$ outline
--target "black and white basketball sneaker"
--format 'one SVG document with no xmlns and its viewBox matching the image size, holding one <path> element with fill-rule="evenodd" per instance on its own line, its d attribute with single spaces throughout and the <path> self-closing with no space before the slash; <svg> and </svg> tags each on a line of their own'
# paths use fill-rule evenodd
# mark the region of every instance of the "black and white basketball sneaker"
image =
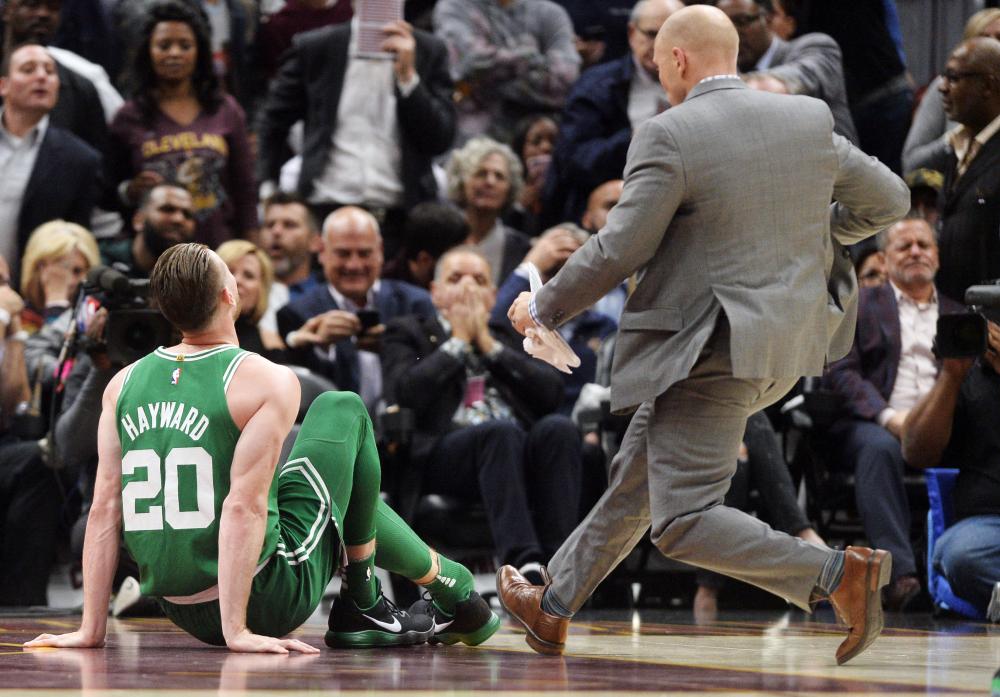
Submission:
<svg viewBox="0 0 1000 697">
<path fill-rule="evenodd" d="M 338 597 L 331 608 L 325 642 L 330 648 L 359 648 L 401 646 L 425 643 L 433 634 L 434 625 L 431 617 L 400 610 L 380 592 L 377 601 L 371 608 L 362 610 L 349 598 L 344 595 Z"/>
<path fill-rule="evenodd" d="M 447 614 L 436 605 L 427 594 L 410 607 L 410 614 L 432 617 L 433 622 L 433 636 L 430 641 L 451 645 L 460 642 L 470 646 L 481 644 L 491 637 L 500 627 L 500 620 L 478 593 L 473 591 L 467 599 L 456 604 L 452 615 Z"/>
</svg>

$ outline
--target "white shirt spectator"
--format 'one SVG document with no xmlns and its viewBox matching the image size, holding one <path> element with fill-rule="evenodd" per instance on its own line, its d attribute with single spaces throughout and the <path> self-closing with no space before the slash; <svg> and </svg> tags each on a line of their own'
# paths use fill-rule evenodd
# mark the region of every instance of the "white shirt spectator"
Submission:
<svg viewBox="0 0 1000 697">
<path fill-rule="evenodd" d="M 918 303 L 905 294 L 894 284 L 890 283 L 896 298 L 900 324 L 901 353 L 893 390 L 888 402 L 889 406 L 878 415 L 878 423 L 884 427 L 895 413 L 912 409 L 920 399 L 930 391 L 937 379 L 938 367 L 932 349 L 938 315 L 938 301 L 936 292 L 929 303 Z"/>
</svg>

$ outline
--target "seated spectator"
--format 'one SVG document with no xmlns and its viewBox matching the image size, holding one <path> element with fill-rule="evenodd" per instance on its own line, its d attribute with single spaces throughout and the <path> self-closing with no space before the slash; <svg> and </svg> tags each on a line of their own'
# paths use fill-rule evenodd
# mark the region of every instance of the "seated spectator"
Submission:
<svg viewBox="0 0 1000 697">
<path fill-rule="evenodd" d="M 907 417 L 903 430 L 903 455 L 914 466 L 923 468 L 941 465 L 959 468 L 959 475 L 952 497 L 956 522 L 936 541 L 932 563 L 944 575 L 955 594 L 983 610 L 991 621 L 1000 623 L 1000 441 L 995 419 L 1000 405 L 1000 326 L 990 321 L 988 332 L 988 349 L 978 359 L 944 359 L 941 371 L 932 389 L 914 407 Z"/>
<path fill-rule="evenodd" d="M 75 303 L 79 286 L 90 269 L 100 264 L 100 256 L 96 242 L 90 232 L 78 225 L 60 220 L 56 220 L 40 226 L 31 234 L 22 259 L 21 288 L 25 304 L 21 317 L 22 327 L 29 333 L 34 333 L 45 324 L 56 319 Z"/>
<path fill-rule="evenodd" d="M 489 138 L 482 137 L 472 139 L 461 148 L 452 152 L 447 164 L 448 190 L 449 198 L 462 209 L 469 227 L 469 235 L 466 241 L 485 257 L 493 272 L 494 288 L 520 263 L 530 244 L 529 238 L 522 233 L 504 225 L 500 215 L 518 200 L 523 184 L 523 170 L 519 159 L 509 147 Z"/>
<path fill-rule="evenodd" d="M 427 291 L 403 282 L 380 279 L 383 263 L 382 238 L 374 216 L 360 208 L 348 206 L 331 213 L 323 223 L 323 248 L 319 257 L 326 280 L 277 312 L 280 334 L 290 350 L 289 360 L 329 379 L 341 390 L 357 392 L 371 411 L 375 409 L 382 395 L 382 374 L 379 355 L 386 322 L 400 315 L 434 316 L 434 309 Z"/>
<path fill-rule="evenodd" d="M 964 300 L 965 288 L 1000 277 L 1000 238 L 996 233 L 1000 226 L 1000 206 L 994 204 L 1000 197 L 1000 77 L 1000 42 L 992 38 L 979 37 L 963 42 L 948 58 L 941 86 L 946 114 L 960 126 L 948 133 L 950 148 L 942 196 L 940 200 L 939 241 L 941 249 L 941 270 L 936 284 L 943 294 L 957 301 Z"/>
<path fill-rule="evenodd" d="M 34 440 L 21 440 L 11 427 L 15 407 L 29 398 L 29 382 L 24 359 L 25 332 L 20 328 L 21 298 L 10 287 L 10 272 L 6 260 L 0 255 L 0 461 L 3 465 L 0 469 L 0 570 L 0 607 L 47 605 L 47 590 L 50 571 L 54 561 L 62 500 L 54 472 L 46 466 L 39 444 Z"/>
<path fill-rule="evenodd" d="M 270 260 L 260 248 L 247 240 L 231 240 L 222 244 L 217 251 L 236 279 L 241 313 L 235 324 L 240 347 L 259 354 L 273 361 L 284 362 L 284 344 L 277 332 L 262 326 L 259 322 L 267 311 L 270 289 L 274 276 Z"/>
<path fill-rule="evenodd" d="M 589 237 L 588 233 L 571 223 L 564 223 L 546 231 L 535 242 L 524 258 L 523 262 L 506 278 L 496 294 L 496 299 L 490 320 L 493 325 L 503 327 L 510 343 L 517 344 L 521 339 L 507 320 L 507 311 L 519 294 L 530 290 L 529 274 L 525 265 L 529 263 L 534 264 L 544 282 L 554 276 L 567 260 Z M 581 365 L 569 374 L 559 373 L 564 385 L 564 398 L 559 408 L 559 412 L 566 415 L 570 414 L 583 386 L 596 380 L 597 354 L 602 341 L 617 330 L 617 322 L 589 308 L 559 327 L 559 333 L 581 359 Z"/>
<path fill-rule="evenodd" d="M 880 234 L 880 249 L 884 252 L 889 282 L 880 286 L 861 289 L 856 338 L 849 355 L 830 366 L 824 381 L 844 398 L 847 415 L 831 427 L 831 443 L 841 462 L 854 470 L 857 503 L 867 537 L 876 547 L 890 551 L 893 557 L 892 584 L 885 589 L 886 608 L 901 610 L 921 591 L 910 535 L 911 521 L 903 478 L 906 465 L 898 439 L 908 412 L 932 388 L 939 366 L 932 349 L 938 315 L 958 311 L 962 308 L 934 290 L 934 277 L 938 267 L 938 252 L 933 229 L 922 219 L 905 219 Z"/>
<path fill-rule="evenodd" d="M 931 226 L 936 229 L 939 218 L 938 202 L 944 182 L 944 175 L 938 171 L 922 168 L 913 171 L 906 175 L 905 180 L 911 192 L 911 211 L 928 221 Z"/>
<path fill-rule="evenodd" d="M 941 89 L 943 77 L 938 75 L 928 85 L 916 110 L 904 146 L 902 155 L 903 171 L 906 176 L 922 168 L 942 172 L 946 169 L 951 149 L 947 134 L 959 125 L 950 120 L 945 112 Z M 1000 39 L 1000 8 L 993 7 L 981 10 L 972 15 L 966 23 L 963 35 L 963 41 L 979 36 Z"/>
<path fill-rule="evenodd" d="M 505 142 L 511 141 L 513 127 L 525 116 L 540 113 L 556 114 L 563 106 L 569 90 L 579 74 L 580 58 L 575 47 L 572 23 L 565 10 L 549 0 L 437 0 L 433 15 L 434 32 L 448 44 L 452 76 L 458 88 L 459 134 L 460 143 L 474 136 L 489 135 Z"/>
<path fill-rule="evenodd" d="M 749 416 L 740 451 L 736 470 L 723 504 L 745 511 L 750 511 L 750 492 L 758 491 L 761 506 L 756 512 L 775 529 L 821 546 L 826 544 L 815 530 L 798 504 L 796 490 L 783 455 L 778 437 L 764 411 Z M 718 611 L 718 596 L 726 581 L 726 577 L 700 569 L 696 573 L 698 583 L 693 605 L 694 617 L 698 623 L 715 621 Z"/>
<path fill-rule="evenodd" d="M 317 220 L 324 220 L 330 211 L 345 205 L 361 206 L 376 215 L 393 255 L 407 210 L 419 202 L 436 199 L 437 187 L 431 169 L 432 159 L 449 149 L 454 137 L 455 117 L 445 46 L 439 38 L 400 22 L 386 28 L 382 49 L 395 55 L 394 61 L 372 60 L 358 55 L 357 32 L 353 22 L 322 28 L 296 36 L 259 112 L 258 127 L 259 149 L 258 172 L 262 195 L 274 193 L 282 166 L 291 157 L 287 142 L 290 129 L 298 121 L 304 121 L 302 159 L 296 192 L 309 203 Z"/>
<path fill-rule="evenodd" d="M 633 129 L 643 121 L 670 107 L 659 80 L 658 69 L 653 59 L 654 40 L 659 29 L 670 15 L 685 6 L 680 0 L 640 0 L 633 8 L 628 26 L 629 55 L 586 71 L 570 91 L 560 124 L 560 136 L 556 145 L 543 196 L 545 212 L 542 225 L 551 225 L 563 220 L 578 220 L 586 207 L 588 195 L 605 181 L 622 178 Z"/>
<path fill-rule="evenodd" d="M 222 92 L 213 68 L 208 29 L 197 12 L 178 0 L 165 0 L 152 6 L 144 25 L 143 39 L 135 57 L 134 68 L 137 85 L 133 98 L 127 101 L 112 122 L 107 167 L 109 184 L 117 187 L 123 203 L 131 211 L 139 204 L 143 193 L 157 183 L 170 181 L 185 187 L 191 195 L 196 219 L 196 240 L 214 248 L 227 239 L 251 235 L 257 228 L 256 195 L 251 151 L 243 111 L 232 97 Z"/>
<path fill-rule="evenodd" d="M 864 245 L 856 248 L 854 255 L 854 266 L 860 288 L 875 288 L 884 285 L 888 279 L 885 261 L 885 254 L 875 245 Z"/>
<path fill-rule="evenodd" d="M 70 132 L 101 153 L 106 146 L 108 135 L 107 123 L 117 108 L 121 106 L 121 97 L 107 81 L 106 74 L 102 83 L 97 67 L 67 51 L 46 49 L 54 61 L 59 84 L 59 96 L 50 116 L 52 124 Z M 0 35 L 0 54 L 8 54 L 20 46 L 34 44 L 47 47 L 52 41 L 60 20 L 61 0 L 8 0 L 3 7 L 3 31 Z"/>
<path fill-rule="evenodd" d="M 525 119 L 518 128 L 511 145 L 521 162 L 525 178 L 524 185 L 518 198 L 504 216 L 504 223 L 533 237 L 541 231 L 539 218 L 542 211 L 542 193 L 551 159 L 551 154 L 558 135 L 558 125 L 552 118 L 543 115 Z"/>
<path fill-rule="evenodd" d="M 469 237 L 469 227 L 463 215 L 452 206 L 434 202 L 425 202 L 413 208 L 404 226 L 403 247 L 392 262 L 386 264 L 382 277 L 408 282 L 429 291 L 438 260 L 448 250 L 463 243 Z"/>
<path fill-rule="evenodd" d="M 728 15 L 736 27 L 740 38 L 738 60 L 739 71 L 747 75 L 748 84 L 753 87 L 786 94 L 804 94 L 826 102 L 834 116 L 834 130 L 855 143 L 859 140 L 848 106 L 840 47 L 829 35 L 818 33 L 801 34 L 788 41 L 776 36 L 768 24 L 768 0 L 721 0 L 716 5 Z"/>
<path fill-rule="evenodd" d="M 296 300 L 321 282 L 313 270 L 315 255 L 323 248 L 318 224 L 305 202 L 297 195 L 278 191 L 264 201 L 263 207 L 264 217 L 261 232 L 261 247 L 269 256 L 275 278 L 270 291 L 267 311 L 261 320 L 262 326 L 277 333 L 276 313 L 291 300 Z"/>
<path fill-rule="evenodd" d="M 416 429 L 412 442 L 413 466 L 423 468 L 422 491 L 484 502 L 499 562 L 520 567 L 541 583 L 540 567 L 577 524 L 580 480 L 580 435 L 569 418 L 553 414 L 561 399 L 562 387 L 556 370 L 499 341 L 488 324 L 496 295 L 486 258 L 465 246 L 446 253 L 440 260 L 432 289 L 436 315 L 399 317 L 387 324 L 383 364 L 388 401 L 415 411 Z"/>
<path fill-rule="evenodd" d="M 0 189 L 0 256 L 17 260 L 23 253 L 30 233 L 42 223 L 59 218 L 87 226 L 98 194 L 94 176 L 100 167 L 100 156 L 95 150 L 71 133 L 51 124 L 49 117 L 58 98 L 59 84 L 55 62 L 42 46 L 30 44 L 15 49 L 4 62 L 0 81 L 0 96 L 4 101 L 0 125 L 0 161 L 4 162 L 3 185 Z"/>
<path fill-rule="evenodd" d="M 604 227 L 609 213 L 618 202 L 622 194 L 624 182 L 620 178 L 602 183 L 592 191 L 587 200 L 587 205 L 580 222 L 581 226 L 592 235 L 597 233 Z M 603 297 L 593 306 L 593 310 L 607 317 L 617 324 L 621 317 L 628 295 L 627 282 L 623 284 Z"/>
<path fill-rule="evenodd" d="M 288 0 L 280 10 L 262 18 L 256 41 L 260 70 L 265 81 L 271 81 L 277 72 L 284 54 L 292 45 L 293 38 L 303 32 L 348 21 L 354 15 L 350 0 Z"/>
<path fill-rule="evenodd" d="M 139 206 L 132 218 L 133 237 L 105 247 L 103 259 L 105 263 L 134 278 L 148 278 L 156 261 L 164 251 L 175 244 L 193 241 L 195 233 L 195 216 L 193 200 L 187 189 L 171 183 L 157 183 L 144 193 Z"/>
</svg>

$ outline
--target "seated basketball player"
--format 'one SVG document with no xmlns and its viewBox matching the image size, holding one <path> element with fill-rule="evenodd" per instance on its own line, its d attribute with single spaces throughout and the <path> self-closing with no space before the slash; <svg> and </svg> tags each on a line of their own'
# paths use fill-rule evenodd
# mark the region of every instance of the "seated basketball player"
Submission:
<svg viewBox="0 0 1000 697">
<path fill-rule="evenodd" d="M 218 256 L 201 244 L 181 244 L 162 254 L 153 270 L 149 287 L 162 312 L 182 332 L 182 342 L 168 349 L 160 348 L 118 373 L 105 391 L 99 427 L 99 466 L 84 548 L 84 613 L 79 631 L 61 635 L 44 634 L 24 646 L 99 647 L 105 643 L 107 609 L 121 536 L 139 566 L 142 594 L 157 597 L 171 621 L 202 641 L 242 652 L 315 653 L 316 649 L 296 639 L 280 639 L 309 618 L 339 565 L 341 544 L 346 551 L 345 589 L 332 607 L 326 643 L 334 648 L 412 644 L 433 638 L 448 643 L 479 644 L 499 628 L 499 619 L 473 590 L 471 573 L 463 566 L 434 553 L 379 499 L 380 469 L 370 421 L 361 399 L 353 393 L 326 392 L 311 404 L 288 460 L 275 472 L 281 446 L 295 419 L 299 403 L 299 385 L 292 371 L 239 348 L 233 323 L 239 312 L 236 280 Z M 372 570 L 375 563 L 423 585 L 431 596 L 405 613 L 384 598 Z"/>
</svg>

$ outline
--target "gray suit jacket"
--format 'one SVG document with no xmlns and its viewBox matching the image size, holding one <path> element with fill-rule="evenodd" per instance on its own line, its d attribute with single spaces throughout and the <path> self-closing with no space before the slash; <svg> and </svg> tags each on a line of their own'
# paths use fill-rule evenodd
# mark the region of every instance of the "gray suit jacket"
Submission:
<svg viewBox="0 0 1000 697">
<path fill-rule="evenodd" d="M 827 103 L 834 117 L 834 130 L 854 143 L 858 143 L 858 137 L 848 105 L 840 47 L 832 37 L 821 33 L 808 33 L 788 42 L 774 36 L 775 49 L 770 66 L 766 72 L 779 78 L 788 85 L 793 93 L 814 97 Z"/>
<path fill-rule="evenodd" d="M 721 309 L 731 325 L 731 360 L 735 377 L 782 378 L 821 374 L 826 362 L 844 356 L 851 347 L 856 316 L 856 280 L 841 245 L 858 242 L 905 215 L 910 204 L 907 186 L 887 168 L 834 133 L 830 110 L 821 100 L 754 91 L 737 78 L 720 78 L 698 84 L 681 104 L 647 121 L 637 129 L 628 154 L 623 195 L 599 234 L 593 236 L 535 296 L 538 319 L 551 328 L 573 317 L 637 270 L 639 280 L 621 319 L 612 377 L 612 408 L 619 412 L 654 398 L 688 375 L 712 332 Z"/>
</svg>

